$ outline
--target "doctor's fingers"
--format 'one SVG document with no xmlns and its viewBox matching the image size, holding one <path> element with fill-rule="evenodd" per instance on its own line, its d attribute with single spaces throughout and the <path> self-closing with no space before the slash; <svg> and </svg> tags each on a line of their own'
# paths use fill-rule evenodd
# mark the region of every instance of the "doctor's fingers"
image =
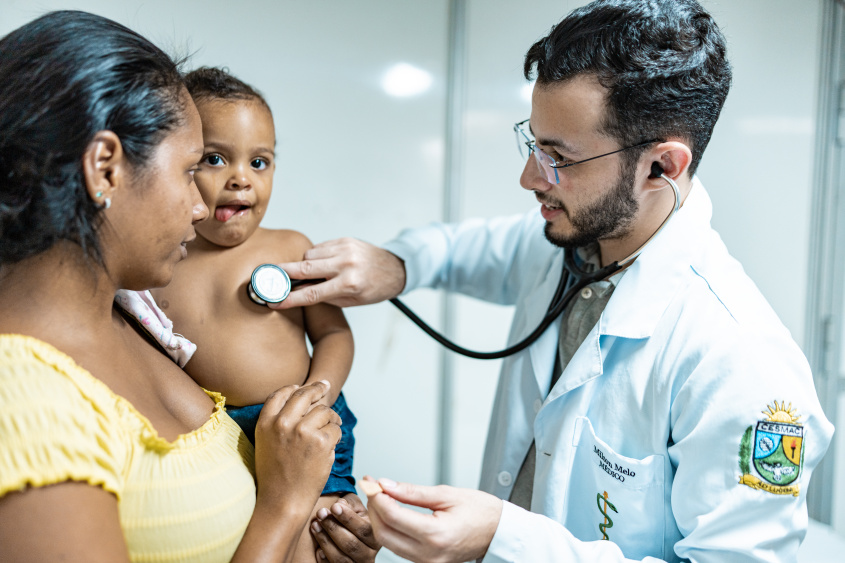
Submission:
<svg viewBox="0 0 845 563">
<path fill-rule="evenodd" d="M 295 262 L 277 264 L 284 269 L 292 279 L 311 279 L 332 278 L 363 260 L 355 257 L 360 253 L 355 250 L 359 241 L 349 238 L 332 240 L 317 244 L 306 251 L 303 256 L 303 260 Z"/>
<path fill-rule="evenodd" d="M 430 556 L 427 550 L 416 537 L 407 534 L 393 528 L 384 521 L 374 505 L 374 496 L 369 501 L 370 516 L 376 538 L 381 545 L 399 556 L 414 562 L 434 562 L 439 561 Z M 383 495 L 378 496 L 395 505 L 395 501 Z"/>
<path fill-rule="evenodd" d="M 267 305 L 271 308 L 280 310 L 298 307 L 305 307 L 321 303 L 325 303 L 339 307 L 343 307 L 361 305 L 356 288 L 348 284 L 346 278 L 352 274 L 345 274 L 335 277 L 328 276 L 326 281 L 306 285 L 292 291 L 283 302 Z"/>
<path fill-rule="evenodd" d="M 445 547 L 446 537 L 450 523 L 445 521 L 433 514 L 426 514 L 411 510 L 402 506 L 396 500 L 381 492 L 369 498 L 368 507 L 376 538 L 385 546 L 390 547 L 389 543 L 382 536 L 386 534 L 388 538 L 394 538 L 396 533 L 411 538 L 415 538 L 415 543 L 419 545 L 423 540 L 427 543 Z M 380 530 L 379 523 L 384 529 Z"/>
<path fill-rule="evenodd" d="M 436 510 L 445 510 L 455 505 L 456 501 L 465 491 L 448 485 L 425 486 L 408 483 L 396 483 L 388 479 L 379 479 L 378 482 L 387 495 L 405 504 Z"/>
<path fill-rule="evenodd" d="M 319 302 L 325 302 L 342 307 L 377 303 L 397 296 L 403 291 L 406 282 L 404 262 L 392 253 L 379 247 L 356 239 L 345 238 L 319 244 L 305 252 L 305 261 L 289 264 L 279 264 L 283 268 L 291 267 L 290 276 L 311 279 L 326 278 L 327 282 L 308 286 L 295 291 L 276 308 L 290 308 L 295 302 L 303 306 Z"/>
</svg>

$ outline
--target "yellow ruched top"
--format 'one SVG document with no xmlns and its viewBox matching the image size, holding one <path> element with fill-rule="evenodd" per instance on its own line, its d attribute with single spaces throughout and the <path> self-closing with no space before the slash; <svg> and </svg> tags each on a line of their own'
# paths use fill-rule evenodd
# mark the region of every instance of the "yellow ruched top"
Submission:
<svg viewBox="0 0 845 563">
<path fill-rule="evenodd" d="M 203 426 L 170 442 L 159 437 L 148 420 L 129 403 L 63 353 L 39 339 L 18 335 L 0 335 L 0 498 L 8 492 L 72 480 L 99 486 L 116 495 L 122 527 L 132 561 L 145 562 L 195 561 L 200 562 L 229 561 L 245 531 L 255 505 L 254 449 L 236 423 L 225 412 L 223 395 L 206 391 L 217 402 L 213 414 Z"/>
</svg>

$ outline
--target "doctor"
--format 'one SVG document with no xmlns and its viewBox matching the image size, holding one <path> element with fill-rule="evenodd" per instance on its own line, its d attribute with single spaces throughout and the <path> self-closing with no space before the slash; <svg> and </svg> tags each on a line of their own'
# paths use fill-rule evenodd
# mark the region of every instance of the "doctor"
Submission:
<svg viewBox="0 0 845 563">
<path fill-rule="evenodd" d="M 539 201 L 539 210 L 522 216 L 408 230 L 381 249 L 348 238 L 315 246 L 301 263 L 281 265 L 295 278 L 329 278 L 326 282 L 294 293 L 280 308 L 325 301 L 344 306 L 376 302 L 421 287 L 441 287 L 498 303 L 517 304 L 509 342 L 519 341 L 541 321 L 563 271 L 563 249 L 574 249 L 581 268 L 589 271 L 623 259 L 645 246 L 631 266 L 584 289 L 534 345 L 504 360 L 490 426 L 479 491 L 381 482 L 384 491 L 368 499 L 376 537 L 391 550 L 414 561 L 618 561 L 794 561 L 807 527 L 806 492 L 811 473 L 827 449 L 833 429 L 820 410 L 807 361 L 783 325 L 710 226 L 711 201 L 695 174 L 729 89 L 731 78 L 724 37 L 713 20 L 694 0 L 599 0 L 572 12 L 526 53 L 525 75 L 537 77 L 529 122 L 517 125 L 528 157 L 519 183 Z M 648 242 L 675 207 L 675 197 L 664 175 L 678 184 L 682 206 L 657 236 Z M 402 507 L 397 501 L 432 509 L 427 515 Z"/>
</svg>

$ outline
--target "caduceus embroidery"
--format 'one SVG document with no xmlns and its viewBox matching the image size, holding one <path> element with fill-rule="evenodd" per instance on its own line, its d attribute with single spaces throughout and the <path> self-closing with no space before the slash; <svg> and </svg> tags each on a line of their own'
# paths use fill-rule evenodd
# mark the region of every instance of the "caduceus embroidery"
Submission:
<svg viewBox="0 0 845 563">
<path fill-rule="evenodd" d="M 610 508 L 613 512 L 618 513 L 618 511 L 612 503 L 608 501 L 608 494 L 606 490 L 602 496 L 602 493 L 597 493 L 597 504 L 600 511 L 604 517 L 604 522 L 599 524 L 598 526 L 604 540 L 610 540 L 605 530 L 613 526 L 613 522 L 606 509 Z M 602 507 L 602 502 L 604 503 L 604 507 Z"/>
</svg>

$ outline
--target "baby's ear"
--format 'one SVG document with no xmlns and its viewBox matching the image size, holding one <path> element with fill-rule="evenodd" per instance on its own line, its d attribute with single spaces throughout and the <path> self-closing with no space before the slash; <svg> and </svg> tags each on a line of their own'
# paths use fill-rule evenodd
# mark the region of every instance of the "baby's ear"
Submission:
<svg viewBox="0 0 845 563">
<path fill-rule="evenodd" d="M 126 176 L 128 167 L 119 137 L 113 131 L 103 130 L 96 133 L 83 154 L 82 160 L 86 189 L 90 198 L 99 205 L 107 206 L 115 195 Z"/>
</svg>

